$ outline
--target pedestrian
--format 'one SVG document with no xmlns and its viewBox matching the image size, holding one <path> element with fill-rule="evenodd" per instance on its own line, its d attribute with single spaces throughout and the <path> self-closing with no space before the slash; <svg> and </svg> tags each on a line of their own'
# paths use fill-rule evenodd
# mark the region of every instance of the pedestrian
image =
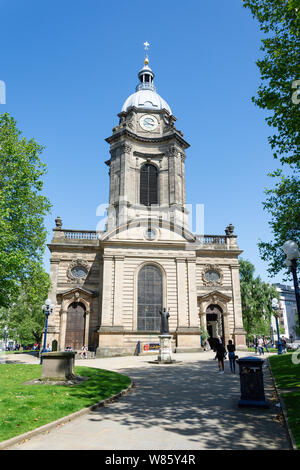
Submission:
<svg viewBox="0 0 300 470">
<path fill-rule="evenodd" d="M 258 339 L 258 345 L 259 355 L 263 355 L 262 354 L 264 355 L 264 345 L 263 340 L 260 336 Z"/>
<path fill-rule="evenodd" d="M 282 348 L 284 353 L 288 352 L 287 351 L 287 342 L 285 338 L 286 337 L 282 337 L 282 341 L 281 339 L 282 344 Z"/>
<path fill-rule="evenodd" d="M 232 341 L 233 340 L 229 340 L 228 343 L 227 348 L 229 361 L 231 373 L 235 373 L 235 361 L 236 357 L 235 352 L 235 346 Z"/>
<path fill-rule="evenodd" d="M 226 350 L 223 344 L 219 342 L 216 342 L 216 354 L 215 359 L 218 359 L 218 363 L 219 371 L 220 374 L 224 374 L 224 359 L 226 355 Z"/>
<path fill-rule="evenodd" d="M 83 359 L 85 358 L 86 360 L 87 356 L 87 353 L 88 349 L 86 345 L 83 345 L 81 349 L 81 358 Z"/>
<path fill-rule="evenodd" d="M 268 344 L 268 342 L 265 336 L 263 336 L 262 338 L 263 340 L 263 342 L 264 348 L 267 350 L 265 351 L 269 353 Z"/>
<path fill-rule="evenodd" d="M 256 335 L 254 335 L 253 339 L 253 343 L 255 350 L 255 354 L 257 354 L 258 344 L 258 340 Z"/>
</svg>

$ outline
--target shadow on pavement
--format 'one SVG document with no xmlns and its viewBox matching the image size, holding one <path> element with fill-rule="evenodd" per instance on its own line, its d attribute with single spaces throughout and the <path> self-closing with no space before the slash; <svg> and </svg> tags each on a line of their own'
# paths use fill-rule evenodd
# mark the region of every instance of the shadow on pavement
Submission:
<svg viewBox="0 0 300 470">
<path fill-rule="evenodd" d="M 227 360 L 224 375 L 218 375 L 216 361 L 211 360 L 171 365 L 157 365 L 149 364 L 143 368 L 124 368 L 118 372 L 131 376 L 137 386 L 128 394 L 106 408 L 101 408 L 92 413 L 90 419 L 94 421 L 108 419 L 133 429 L 139 428 L 146 433 L 150 427 L 159 427 L 174 434 L 174 447 L 178 435 L 184 436 L 194 443 L 199 443 L 199 449 L 291 449 L 285 429 L 275 418 L 278 414 L 277 401 L 273 395 L 273 387 L 268 369 L 264 366 L 264 380 L 266 397 L 270 403 L 270 409 L 252 408 L 239 408 L 238 403 L 240 396 L 240 383 L 238 371 L 238 367 L 235 375 L 230 373 Z"/>
</svg>

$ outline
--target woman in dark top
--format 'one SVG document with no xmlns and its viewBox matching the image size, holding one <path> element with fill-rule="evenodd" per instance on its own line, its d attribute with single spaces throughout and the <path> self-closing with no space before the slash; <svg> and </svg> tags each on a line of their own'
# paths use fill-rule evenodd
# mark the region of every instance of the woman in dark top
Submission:
<svg viewBox="0 0 300 470">
<path fill-rule="evenodd" d="M 215 348 L 216 354 L 215 359 L 218 359 L 219 372 L 220 374 L 224 374 L 224 358 L 226 354 L 226 352 L 225 348 L 222 343 L 217 342 L 215 346 Z"/>
<path fill-rule="evenodd" d="M 232 341 L 233 340 L 229 340 L 228 342 L 227 349 L 229 357 L 230 369 L 232 373 L 235 373 L 235 346 Z"/>
</svg>

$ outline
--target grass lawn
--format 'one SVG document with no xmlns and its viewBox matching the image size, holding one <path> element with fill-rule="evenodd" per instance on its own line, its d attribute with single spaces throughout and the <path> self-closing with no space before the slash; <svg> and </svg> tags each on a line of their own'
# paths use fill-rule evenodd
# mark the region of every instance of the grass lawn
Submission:
<svg viewBox="0 0 300 470">
<path fill-rule="evenodd" d="M 273 348 L 269 347 L 268 350 L 269 348 L 269 352 L 273 352 L 277 353 L 278 351 L 278 349 L 277 348 Z M 251 347 L 248 347 L 248 351 L 255 352 L 255 348 Z M 264 350 L 265 354 L 267 352 L 265 347 Z"/>
<path fill-rule="evenodd" d="M 24 385 L 25 382 L 41 377 L 41 365 L 7 364 L 0 364 L 0 441 L 5 440 L 31 430 L 68 415 L 118 393 L 129 386 L 131 381 L 129 377 L 110 371 L 86 367 L 75 367 L 75 374 L 90 378 L 79 385 L 69 386 L 39 385 Z"/>
<path fill-rule="evenodd" d="M 284 401 L 287 411 L 288 422 L 298 449 L 300 450 L 300 364 L 294 364 L 292 361 L 292 353 L 282 354 L 283 355 L 271 356 L 269 359 L 272 371 L 278 387 L 281 392 L 280 394 Z M 290 391 L 284 392 L 282 391 L 290 388 Z M 299 357 L 299 351 L 298 353 L 298 359 Z"/>
</svg>

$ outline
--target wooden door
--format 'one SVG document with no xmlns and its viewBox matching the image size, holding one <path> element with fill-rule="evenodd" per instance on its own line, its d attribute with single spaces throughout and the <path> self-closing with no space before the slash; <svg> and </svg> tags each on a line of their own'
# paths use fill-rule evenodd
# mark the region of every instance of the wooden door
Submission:
<svg viewBox="0 0 300 470">
<path fill-rule="evenodd" d="M 69 306 L 67 314 L 66 339 L 65 337 L 65 347 L 71 346 L 73 350 L 80 350 L 85 343 L 85 327 L 86 313 L 84 305 L 82 303 L 74 302 Z"/>
</svg>

